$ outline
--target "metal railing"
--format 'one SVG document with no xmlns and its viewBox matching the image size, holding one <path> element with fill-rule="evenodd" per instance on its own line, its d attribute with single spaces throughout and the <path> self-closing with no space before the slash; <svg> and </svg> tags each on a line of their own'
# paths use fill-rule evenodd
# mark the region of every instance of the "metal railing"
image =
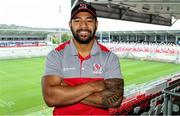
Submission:
<svg viewBox="0 0 180 116">
<path fill-rule="evenodd" d="M 180 97 L 180 93 L 177 93 L 175 89 L 177 87 L 180 85 L 180 81 L 179 81 L 174 84 L 164 89 L 164 95 L 165 93 L 164 100 L 164 106 L 165 104 L 163 111 L 163 115 L 166 115 L 164 116 L 168 115 L 172 115 L 172 96 L 176 96 Z"/>
</svg>

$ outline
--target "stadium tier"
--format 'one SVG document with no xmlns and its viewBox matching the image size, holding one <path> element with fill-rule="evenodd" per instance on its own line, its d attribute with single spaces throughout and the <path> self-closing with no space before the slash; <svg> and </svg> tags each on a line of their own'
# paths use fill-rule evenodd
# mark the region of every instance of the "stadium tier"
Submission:
<svg viewBox="0 0 180 116">
<path fill-rule="evenodd" d="M 144 92 L 146 93 L 140 92 L 141 93 L 132 97 L 126 98 L 124 99 L 120 108 L 115 109 L 113 108 L 109 109 L 109 112 L 114 115 L 143 115 L 141 116 L 148 115 L 175 115 L 180 114 L 180 102 L 179 100 L 180 96 L 179 91 L 180 93 L 180 74 L 178 74 L 170 78 L 170 80 L 168 79 L 166 80 L 167 84 L 167 85 L 161 88 L 161 90 L 156 89 L 156 87 L 152 88 L 156 91 L 149 93 L 151 92 Z M 175 93 L 175 94 L 172 93 L 171 97 L 168 96 L 167 94 L 168 93 L 163 90 L 165 90 L 167 91 L 167 89 L 171 91 Z M 171 78 L 175 78 L 176 79 L 172 81 Z M 171 84 L 174 83 L 174 85 Z M 159 86 L 158 84 L 157 86 Z"/>
<path fill-rule="evenodd" d="M 0 48 L 4 48 L 7 47 L 5 48 L 12 47 L 26 47 L 41 46 L 47 46 L 47 43 L 44 41 L 40 41 L 36 40 L 34 41 L 0 41 Z"/>
<path fill-rule="evenodd" d="M 97 32 L 97 39 L 102 43 L 123 42 L 129 43 L 133 42 L 140 43 L 164 43 L 169 44 L 167 43 L 175 44 L 179 44 L 180 42 L 180 31 L 178 30 L 143 30 L 141 31 L 101 31 Z"/>
<path fill-rule="evenodd" d="M 46 46 L 47 44 L 47 42 L 45 41 L 47 41 L 45 36 L 34 36 L 32 35 L 33 36 L 26 35 L 28 36 L 24 35 L 19 36 L 17 35 L 10 35 L 12 36 L 8 35 L 10 36 L 6 35 L 1 35 L 0 33 L 0 48 L 7 47 L 25 47 L 40 46 Z"/>
<path fill-rule="evenodd" d="M 46 56 L 49 51 L 53 49 L 53 45 L 52 43 L 48 37 L 48 33 L 46 31 L 32 30 L 27 31 L 25 28 L 25 30 L 21 29 L 0 29 L 0 59 L 5 59 L 20 58 L 24 58 L 42 56 Z"/>
<path fill-rule="evenodd" d="M 121 42 L 119 43 L 102 43 L 106 46 L 111 50 L 117 54 L 119 56 L 125 58 L 129 58 L 145 60 L 152 60 L 168 62 L 180 63 L 180 45 L 171 44 L 167 44 L 151 43 L 150 44 L 146 43 L 129 43 Z"/>
</svg>

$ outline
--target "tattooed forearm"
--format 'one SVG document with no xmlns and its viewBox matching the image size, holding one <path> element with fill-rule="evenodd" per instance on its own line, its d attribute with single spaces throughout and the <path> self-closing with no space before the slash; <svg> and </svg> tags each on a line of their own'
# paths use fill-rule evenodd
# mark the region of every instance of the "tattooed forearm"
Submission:
<svg viewBox="0 0 180 116">
<path fill-rule="evenodd" d="M 106 88 L 112 91 L 117 91 L 115 90 L 123 89 L 124 85 L 124 83 L 123 79 L 120 79 L 114 78 L 112 79 L 107 79 L 105 80 L 105 84 Z"/>
<path fill-rule="evenodd" d="M 106 88 L 103 92 L 102 90 L 102 94 L 103 98 L 102 96 L 103 105 L 106 107 L 110 108 L 113 107 L 111 108 L 119 107 L 122 101 L 124 89 L 123 90 L 124 86 L 124 82 L 123 79 L 108 79 L 106 80 L 105 81 L 105 86 Z"/>
<path fill-rule="evenodd" d="M 104 80 L 105 88 L 105 89 L 100 92 L 95 93 L 89 96 L 82 101 L 80 102 L 87 105 L 88 105 L 104 108 L 118 108 L 121 104 L 123 96 L 124 84 L 123 79 L 117 79 L 113 78 L 115 79 L 108 79 Z"/>
</svg>

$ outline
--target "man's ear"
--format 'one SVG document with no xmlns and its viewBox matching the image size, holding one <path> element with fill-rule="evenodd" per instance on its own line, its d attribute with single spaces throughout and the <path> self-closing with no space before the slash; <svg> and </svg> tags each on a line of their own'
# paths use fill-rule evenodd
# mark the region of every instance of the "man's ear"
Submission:
<svg viewBox="0 0 180 116">
<path fill-rule="evenodd" d="M 69 22 L 69 27 L 70 29 L 72 24 L 70 20 Z"/>
<path fill-rule="evenodd" d="M 96 28 L 98 28 L 98 21 L 96 19 Z"/>
</svg>

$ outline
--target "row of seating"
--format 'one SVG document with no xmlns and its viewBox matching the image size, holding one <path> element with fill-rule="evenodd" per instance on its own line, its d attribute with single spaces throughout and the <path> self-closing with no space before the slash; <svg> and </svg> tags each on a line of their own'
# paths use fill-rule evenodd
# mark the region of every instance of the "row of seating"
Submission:
<svg viewBox="0 0 180 116">
<path fill-rule="evenodd" d="M 123 100 L 123 102 L 120 108 L 114 109 L 113 108 L 109 109 L 109 110 L 111 114 L 124 115 L 139 115 L 143 116 L 152 115 L 162 115 L 165 107 L 164 99 L 164 95 L 162 91 L 156 93 L 147 95 L 148 94 L 142 94 L 138 95 L 135 97 L 130 98 Z M 176 113 L 180 111 L 180 107 L 176 104 L 173 104 L 172 107 L 172 111 Z M 180 86 L 178 86 L 173 89 L 171 90 L 175 92 L 176 92 L 180 91 Z"/>
<path fill-rule="evenodd" d="M 163 90 L 156 93 L 148 94 L 150 93 L 142 93 L 126 99 L 124 99 L 121 105 L 121 107 L 114 109 L 115 108 L 110 108 L 109 110 L 110 114 L 125 115 L 159 115 L 163 114 L 163 112 L 165 109 L 165 102 L 164 104 L 165 93 L 163 93 Z M 174 113 L 178 114 L 179 113 L 180 115 L 180 102 L 173 102 L 175 101 L 179 101 L 180 97 L 174 97 L 176 96 L 172 97 L 172 109 Z M 180 81 L 179 75 L 175 77 L 177 78 L 173 78 L 166 80 L 169 86 Z M 180 92 L 180 85 L 179 85 L 175 87 L 170 91 L 175 92 Z"/>
<path fill-rule="evenodd" d="M 179 45 L 163 44 L 150 44 L 134 43 L 112 43 L 108 45 L 104 44 L 104 45 L 109 47 L 112 51 L 119 52 L 142 52 L 153 53 L 151 52 L 155 53 L 159 53 L 172 54 L 180 54 L 180 47 Z"/>
<path fill-rule="evenodd" d="M 156 98 L 154 97 L 158 96 L 163 92 L 158 92 L 158 93 L 146 95 L 147 94 L 141 94 L 137 96 L 136 97 L 129 100 L 128 101 L 124 100 L 120 108 L 114 109 L 113 108 L 109 109 L 110 113 L 113 114 L 129 115 L 134 114 L 138 115 L 139 114 L 145 111 L 149 110 L 150 107 L 151 99 Z"/>
<path fill-rule="evenodd" d="M 169 85 L 172 85 L 178 82 L 179 80 L 180 82 L 180 78 L 179 78 L 175 80 L 170 80 L 169 83 Z"/>
<path fill-rule="evenodd" d="M 151 52 L 155 53 L 159 53 L 174 54 L 179 54 L 180 52 L 180 50 L 171 48 L 156 48 L 142 47 L 136 46 L 138 47 L 132 47 L 126 46 L 128 47 L 120 46 L 119 47 L 117 46 L 115 47 L 113 47 L 109 48 L 113 51 L 118 52 L 142 52 L 153 53 Z"/>
</svg>

